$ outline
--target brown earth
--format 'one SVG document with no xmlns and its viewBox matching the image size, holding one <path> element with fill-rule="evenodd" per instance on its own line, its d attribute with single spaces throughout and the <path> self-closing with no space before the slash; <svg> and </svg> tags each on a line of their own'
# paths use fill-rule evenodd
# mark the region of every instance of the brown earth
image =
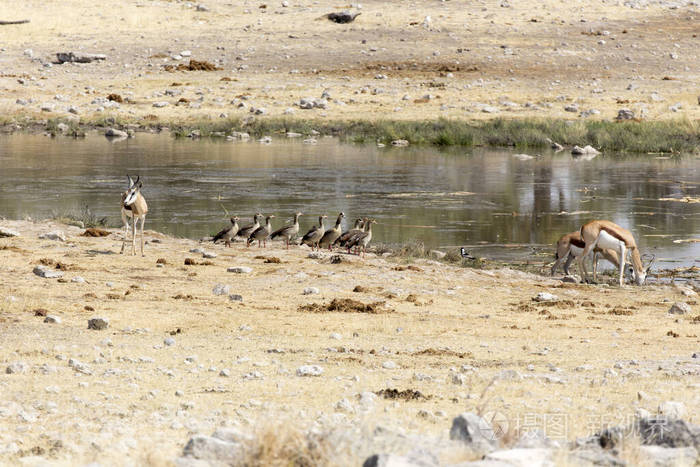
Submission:
<svg viewBox="0 0 700 467">
<path fill-rule="evenodd" d="M 307 247 L 284 248 L 283 243 L 269 242 L 267 248 L 204 244 L 146 231 L 145 257 L 119 254 L 122 233 L 113 229 L 108 237 L 84 237 L 82 229 L 46 222 L 2 221 L 0 225 L 18 231 L 22 236 L 0 240 L 0 463 L 35 463 L 47 458 L 53 465 L 88 463 L 169 465 L 193 433 L 211 434 L 219 426 L 235 426 L 248 433 L 276 420 L 284 423 L 283 435 L 295 427 L 312 425 L 322 420 L 446 437 L 452 416 L 467 410 L 495 414 L 509 423 L 509 432 L 524 427 L 545 429 L 549 414 L 566 419 L 565 439 L 586 435 L 606 424 L 625 424 L 641 408 L 653 413 L 667 399 L 685 403 L 687 420 L 698 423 L 700 362 L 691 356 L 700 349 L 697 295 L 688 288 L 661 285 L 647 286 L 581 285 L 508 269 L 486 270 L 459 268 L 429 260 L 416 260 L 417 268 L 396 270 L 397 260 L 369 254 L 365 260 L 341 253 L 343 262 L 332 265 L 329 252 L 310 259 Z M 385 302 L 380 313 L 325 309 L 323 313 L 306 313 L 302 307 L 315 304 L 355 304 Z M 37 264 L 64 273 L 60 279 L 43 279 L 31 272 Z M 689 316 L 666 313 L 674 301 L 687 301 L 693 310 Z M 230 285 L 229 293 L 243 295 L 242 303 L 211 292 L 217 283 Z M 323 367 L 322 376 L 304 377 L 295 373 L 303 364 Z M 39 239 L 39 235 L 58 228 L 66 233 L 66 243 Z M 99 331 L 87 329 L 88 318 L 108 318 L 109 328 Z M 533 302 L 534 295 L 547 291 L 560 297 L 556 303 Z M 203 265 L 194 247 L 219 254 Z M 359 393 L 380 394 L 368 407 L 361 404 Z M 356 466 L 368 453 L 358 448 L 348 459 Z M 253 271 L 247 274 L 227 273 L 230 266 L 249 266 Z M 279 264 L 260 261 L 261 254 L 282 258 Z M 22 361 L 19 371 L 6 375 L 5 368 Z M 306 287 L 318 287 L 320 294 L 303 295 Z M 61 323 L 46 323 L 46 316 L 57 316 Z M 185 258 L 196 258 L 197 265 L 185 266 Z"/>
<path fill-rule="evenodd" d="M 335 24 L 322 16 L 350 6 L 306 1 L 280 3 L 208 1 L 208 11 L 199 11 L 191 2 L 129 0 L 112 9 L 99 2 L 76 0 L 56 2 L 33 1 L 0 3 L 0 19 L 30 19 L 26 24 L 0 26 L 3 40 L 0 56 L 0 109 L 6 122 L 24 123 L 23 117 L 42 120 L 60 116 L 93 121 L 107 115 L 133 121 L 177 123 L 206 118 L 249 116 L 251 107 L 267 109 L 264 116 L 280 116 L 290 108 L 296 117 L 339 119 L 416 119 L 444 117 L 468 119 L 533 116 L 577 119 L 581 111 L 599 110 L 589 118 L 612 119 L 623 106 L 635 111 L 636 116 L 649 119 L 700 118 L 698 35 L 700 31 L 700 9 L 690 1 L 571 2 L 550 0 L 539 2 L 424 2 L 376 1 L 362 2 L 361 15 L 351 24 Z M 57 52 L 106 53 L 106 61 L 54 64 Z M 330 95 L 328 109 L 300 110 L 297 105 L 301 97 L 320 97 L 325 89 Z M 94 100 L 114 95 L 124 97 L 114 108 Z M 578 103 L 578 112 L 565 112 L 564 106 Z M 52 112 L 40 111 L 43 103 L 55 104 Z M 78 107 L 78 117 L 66 112 L 70 105 Z M 498 109 L 498 113 L 484 113 L 485 104 Z M 153 108 L 154 102 L 168 102 L 167 107 Z"/>
</svg>

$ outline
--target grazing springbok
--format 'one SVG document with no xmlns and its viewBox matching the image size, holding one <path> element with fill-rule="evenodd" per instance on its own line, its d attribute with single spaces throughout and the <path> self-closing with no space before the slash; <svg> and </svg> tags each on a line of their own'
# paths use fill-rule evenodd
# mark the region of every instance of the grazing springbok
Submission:
<svg viewBox="0 0 700 467">
<path fill-rule="evenodd" d="M 563 262 L 563 267 L 565 275 L 569 275 L 569 267 L 571 263 L 581 255 L 585 247 L 585 243 L 582 238 L 580 231 L 576 231 L 564 235 L 557 241 L 555 255 L 555 262 L 551 269 L 552 277 Z M 596 248 L 593 263 L 594 278 L 597 273 L 597 265 L 600 255 L 615 266 L 615 268 L 619 268 L 619 259 L 616 251 L 611 249 L 604 249 Z M 632 272 L 630 267 L 627 272 Z"/>
<path fill-rule="evenodd" d="M 127 173 L 128 185 L 128 189 L 122 194 L 121 201 L 121 215 L 124 225 L 125 233 L 120 253 L 123 254 L 128 235 L 129 226 L 128 223 L 128 218 L 132 218 L 132 255 L 136 255 L 135 244 L 136 246 L 136 224 L 140 219 L 141 233 L 141 253 L 144 257 L 144 230 L 145 218 L 148 211 L 148 207 L 145 199 L 139 190 L 143 187 L 140 181 L 140 176 L 137 176 L 135 183 Z"/>
<path fill-rule="evenodd" d="M 634 272 L 634 279 L 637 285 L 643 285 L 654 260 L 653 256 L 646 268 L 642 262 L 641 255 L 631 232 L 610 221 L 604 220 L 593 220 L 583 225 L 580 230 L 581 236 L 585 243 L 584 251 L 577 259 L 585 281 L 587 274 L 584 262 L 586 258 L 595 252 L 596 248 L 613 250 L 617 253 L 619 260 L 619 284 L 623 285 L 623 275 L 626 256 L 629 251 Z M 594 269 L 594 281 L 596 280 Z"/>
</svg>

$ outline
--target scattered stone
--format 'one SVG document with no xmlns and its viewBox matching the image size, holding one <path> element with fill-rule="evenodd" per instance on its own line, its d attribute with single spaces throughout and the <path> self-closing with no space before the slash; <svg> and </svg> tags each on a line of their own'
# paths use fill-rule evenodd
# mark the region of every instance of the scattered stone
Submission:
<svg viewBox="0 0 700 467">
<path fill-rule="evenodd" d="M 59 317 L 52 315 L 47 315 L 44 320 L 44 323 L 55 324 L 59 324 L 61 323 L 61 319 Z"/>
<path fill-rule="evenodd" d="M 196 435 L 189 440 L 183 451 L 184 458 L 192 458 L 210 462 L 205 465 L 210 465 L 211 462 L 215 462 L 215 465 L 237 465 L 241 463 L 243 454 L 243 448 L 241 444 L 222 440 L 217 438 L 201 435 Z M 177 461 L 175 465 L 180 465 Z"/>
<path fill-rule="evenodd" d="M 670 314 L 688 314 L 692 312 L 691 306 L 684 302 L 675 302 L 671 307 L 668 312 Z"/>
<path fill-rule="evenodd" d="M 484 461 L 489 461 L 501 463 L 511 466 L 539 466 L 552 465 L 551 460 L 553 456 L 553 452 L 549 449 L 545 448 L 515 448 L 511 449 L 499 450 L 488 454 L 484 457 Z"/>
<path fill-rule="evenodd" d="M 408 141 L 404 139 L 400 139 L 396 140 L 393 140 L 391 143 L 392 146 L 399 147 L 405 147 L 409 145 L 409 141 Z"/>
<path fill-rule="evenodd" d="M 585 155 L 600 154 L 600 152 L 596 150 L 596 149 L 589 145 L 586 146 L 582 148 L 578 146 L 574 146 L 571 152 L 572 155 Z"/>
<path fill-rule="evenodd" d="M 362 467 L 436 467 L 440 465 L 439 459 L 433 453 L 422 450 L 415 450 L 406 455 L 386 454 L 376 454 L 367 458 L 362 465 Z"/>
<path fill-rule="evenodd" d="M 465 412 L 454 418 L 450 432 L 450 439 L 455 440 L 462 441 L 466 444 L 473 445 L 479 450 L 484 449 L 488 451 L 492 451 L 496 444 L 497 438 L 491 425 L 485 420 L 476 414 L 469 412 Z"/>
<path fill-rule="evenodd" d="M 65 274 L 61 271 L 57 271 L 48 269 L 44 266 L 36 266 L 33 270 L 34 274 L 40 277 L 47 278 L 61 278 Z"/>
<path fill-rule="evenodd" d="M 105 132 L 105 137 L 112 138 L 127 138 L 128 134 L 124 131 L 109 127 Z"/>
<path fill-rule="evenodd" d="M 361 15 L 361 12 L 352 12 L 345 10 L 347 11 L 336 12 L 332 12 L 325 15 L 329 20 L 339 24 L 343 24 L 353 22 L 357 16 Z"/>
<path fill-rule="evenodd" d="M 202 253 L 203 258 L 212 259 L 216 258 L 218 256 L 216 253 L 210 252 L 206 252 L 206 251 Z"/>
<path fill-rule="evenodd" d="M 390 360 L 389 360 L 382 363 L 382 368 L 387 369 L 395 369 L 397 368 L 397 364 L 394 362 Z"/>
<path fill-rule="evenodd" d="M 540 292 L 531 300 L 538 302 L 547 302 L 560 300 L 557 296 L 547 292 Z"/>
<path fill-rule="evenodd" d="M 229 294 L 230 290 L 230 286 L 225 284 L 218 284 L 212 289 L 212 293 L 217 296 Z"/>
<path fill-rule="evenodd" d="M 678 419 L 669 419 L 664 417 L 641 418 L 637 420 L 632 428 L 640 437 L 643 445 L 655 445 L 667 447 L 696 447 L 700 446 L 700 427 L 690 425 L 686 421 Z"/>
<path fill-rule="evenodd" d="M 316 287 L 305 287 L 302 293 L 303 295 L 318 294 L 320 293 L 319 289 Z"/>
<path fill-rule="evenodd" d="M 326 109 L 328 105 L 328 101 L 325 99 L 321 99 L 313 98 L 307 97 L 309 98 L 301 98 L 299 104 L 298 104 L 301 109 L 313 109 L 315 108 Z"/>
<path fill-rule="evenodd" d="M 575 113 L 579 111 L 579 108 L 577 104 L 569 104 L 564 107 L 564 110 L 568 112 L 572 112 Z"/>
<path fill-rule="evenodd" d="M 682 402 L 674 401 L 667 401 L 660 404 L 658 408 L 658 414 L 668 419 L 682 419 L 686 414 L 686 410 L 685 406 Z"/>
<path fill-rule="evenodd" d="M 105 329 L 109 326 L 109 322 L 106 318 L 96 317 L 97 318 L 92 318 L 88 320 L 88 329 L 97 330 L 101 330 Z"/>
<path fill-rule="evenodd" d="M 12 363 L 6 367 L 5 373 L 8 374 L 17 374 L 24 373 L 27 371 L 28 367 L 26 363 L 22 362 L 14 362 Z"/>
<path fill-rule="evenodd" d="M 152 106 L 156 108 L 162 108 L 167 106 L 170 104 L 166 101 L 157 101 L 159 102 L 154 102 Z"/>
<path fill-rule="evenodd" d="M 304 365 L 296 369 L 296 375 L 302 377 L 311 376 L 315 377 L 319 376 L 323 374 L 324 370 L 323 368 L 317 365 Z"/>
<path fill-rule="evenodd" d="M 615 119 L 616 120 L 620 121 L 625 120 L 630 120 L 634 119 L 634 113 L 633 111 L 629 109 L 624 108 L 618 110 L 618 113 Z"/>
<path fill-rule="evenodd" d="M 224 377 L 230 377 L 230 370 L 228 369 L 223 369 L 219 372 L 219 376 Z"/>
<path fill-rule="evenodd" d="M 5 237 L 16 237 L 21 235 L 17 232 L 11 229 L 4 227 L 0 226 L 0 238 Z"/>
<path fill-rule="evenodd" d="M 645 460 L 645 464 L 660 467 L 683 466 L 691 466 L 695 465 L 699 455 L 697 449 L 693 447 L 687 447 L 669 448 L 658 446 L 640 446 L 639 450 L 640 458 Z"/>
<path fill-rule="evenodd" d="M 229 296 L 229 300 L 231 301 L 235 301 L 242 302 L 243 300 L 243 299 L 242 295 L 238 294 L 230 294 Z"/>
<path fill-rule="evenodd" d="M 39 235 L 39 239 L 44 239 L 49 240 L 60 241 L 65 242 L 66 240 L 65 234 L 61 231 L 56 230 Z"/>
<path fill-rule="evenodd" d="M 338 333 L 331 333 L 329 337 L 330 339 L 337 340 L 342 340 L 342 335 Z"/>
<path fill-rule="evenodd" d="M 235 267 L 231 267 L 227 268 L 227 272 L 239 274 L 247 274 L 252 272 L 252 268 L 244 266 L 237 266 Z"/>
<path fill-rule="evenodd" d="M 81 53 L 67 52 L 60 52 L 56 54 L 58 63 L 60 64 L 69 62 L 86 63 L 90 63 L 94 61 L 106 60 L 106 55 L 102 54 Z"/>
<path fill-rule="evenodd" d="M 167 346 L 171 346 L 175 345 L 176 341 L 172 337 L 168 337 L 164 339 L 164 345 Z"/>
</svg>

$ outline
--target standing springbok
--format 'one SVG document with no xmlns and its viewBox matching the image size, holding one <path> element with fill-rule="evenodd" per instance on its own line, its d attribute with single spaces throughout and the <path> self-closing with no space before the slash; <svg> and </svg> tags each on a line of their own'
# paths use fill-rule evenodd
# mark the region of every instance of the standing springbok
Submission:
<svg viewBox="0 0 700 467">
<path fill-rule="evenodd" d="M 594 252 L 596 248 L 616 250 L 619 260 L 619 284 L 623 286 L 623 275 L 626 256 L 629 251 L 634 272 L 634 279 L 637 285 L 643 285 L 654 260 L 653 256 L 648 265 L 644 267 L 638 248 L 631 232 L 610 221 L 604 220 L 593 220 L 583 225 L 580 230 L 581 236 L 585 243 L 584 250 L 577 260 L 585 281 L 587 274 L 584 260 Z M 594 281 L 596 280 L 594 269 Z"/>
<path fill-rule="evenodd" d="M 555 262 L 551 269 L 552 277 L 563 262 L 563 267 L 565 275 L 569 275 L 569 267 L 571 263 L 581 255 L 585 247 L 585 243 L 582 238 L 580 231 L 576 231 L 564 235 L 557 241 L 555 255 Z M 619 268 L 619 260 L 617 252 L 611 249 L 604 249 L 596 248 L 593 263 L 594 278 L 597 273 L 597 265 L 600 255 L 615 266 L 615 268 Z"/>
<path fill-rule="evenodd" d="M 140 176 L 137 176 L 135 183 L 128 174 L 127 176 L 128 182 L 128 189 L 122 194 L 121 201 L 121 215 L 124 225 L 125 233 L 120 254 L 123 254 L 128 235 L 129 226 L 128 222 L 128 218 L 132 218 L 132 255 L 136 255 L 135 244 L 136 246 L 136 224 L 140 219 L 141 233 L 141 253 L 144 257 L 144 230 L 145 218 L 148 211 L 148 207 L 145 199 L 140 191 L 142 184 L 140 181 Z"/>
</svg>

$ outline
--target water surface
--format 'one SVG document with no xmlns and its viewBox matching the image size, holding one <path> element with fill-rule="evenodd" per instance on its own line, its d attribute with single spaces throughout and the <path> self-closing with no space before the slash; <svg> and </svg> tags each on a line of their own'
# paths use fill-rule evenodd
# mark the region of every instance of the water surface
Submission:
<svg viewBox="0 0 700 467">
<path fill-rule="evenodd" d="M 176 139 L 168 135 L 138 134 L 136 138 L 113 143 L 96 134 L 83 139 L 56 138 L 34 135 L 6 135 L 0 137 L 0 216 L 41 218 L 89 207 L 95 215 L 107 217 L 111 226 L 120 225 L 119 196 L 126 186 L 126 173 L 141 176 L 150 210 L 145 227 L 192 239 L 214 233 L 228 222 L 225 212 L 241 216 L 246 223 L 255 211 L 276 214 L 275 227 L 286 221 L 296 209 L 303 212 L 302 231 L 316 223 L 318 214 L 327 214 L 332 223 L 340 210 L 351 220 L 359 216 L 374 216 L 378 222 L 374 230 L 376 242 L 396 243 L 417 239 L 434 248 L 465 246 L 479 254 L 499 258 L 533 258 L 564 233 L 578 229 L 583 222 L 593 218 L 607 218 L 633 231 L 643 252 L 655 253 L 669 267 L 692 265 L 700 262 L 700 243 L 673 243 L 697 236 L 700 229 L 700 204 L 664 201 L 660 198 L 700 197 L 700 159 L 692 156 L 663 158 L 647 155 L 604 155 L 591 160 L 576 160 L 567 153 L 548 153 L 531 160 L 518 160 L 511 151 L 417 148 L 378 148 L 372 145 L 343 144 L 332 138 L 321 138 L 316 146 L 280 138 L 271 143 Z"/>
</svg>

